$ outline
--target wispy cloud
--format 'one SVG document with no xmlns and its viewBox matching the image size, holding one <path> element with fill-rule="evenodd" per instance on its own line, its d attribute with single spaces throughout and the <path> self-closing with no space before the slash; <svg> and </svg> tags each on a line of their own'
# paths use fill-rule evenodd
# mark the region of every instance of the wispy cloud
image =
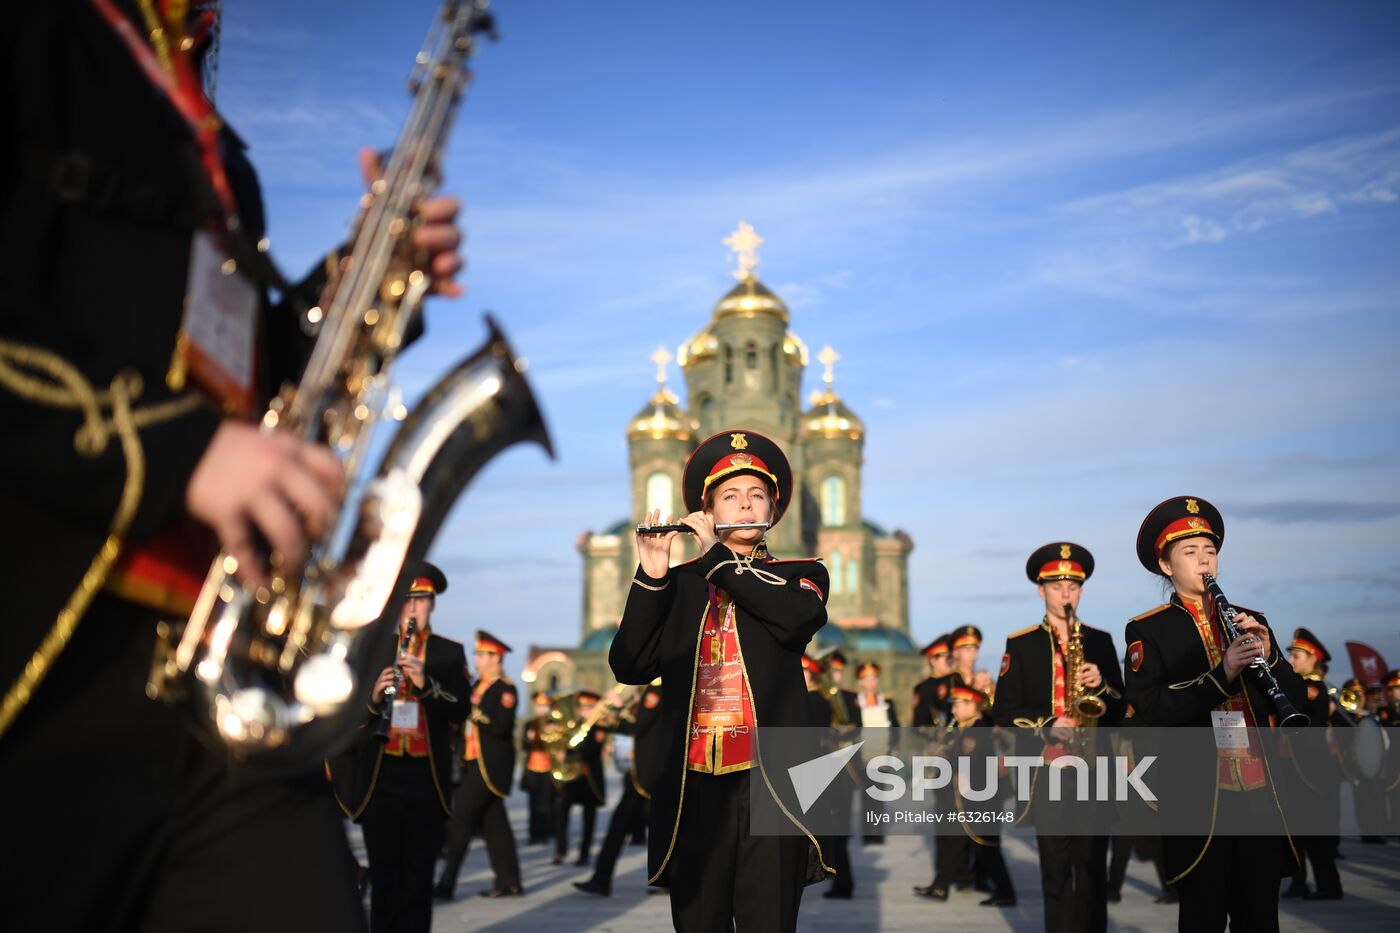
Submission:
<svg viewBox="0 0 1400 933">
<path fill-rule="evenodd" d="M 1400 515 L 1400 503 L 1390 501 L 1370 502 L 1314 501 L 1287 501 L 1255 502 L 1243 501 L 1234 503 L 1232 510 L 1237 516 L 1273 524 L 1297 524 L 1301 523 L 1348 524 L 1380 521 Z"/>
</svg>

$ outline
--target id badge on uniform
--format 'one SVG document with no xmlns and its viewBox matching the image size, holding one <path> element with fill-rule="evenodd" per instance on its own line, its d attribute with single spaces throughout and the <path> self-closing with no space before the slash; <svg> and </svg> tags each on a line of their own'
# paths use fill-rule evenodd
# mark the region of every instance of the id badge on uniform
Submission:
<svg viewBox="0 0 1400 933">
<path fill-rule="evenodd" d="M 738 663 L 724 664 L 703 664 L 699 666 L 696 689 L 696 723 L 705 728 L 724 728 L 743 725 L 742 669 Z"/>
<path fill-rule="evenodd" d="M 417 700 L 394 700 L 393 705 L 391 723 L 393 730 L 416 731 L 419 725 L 420 705 Z"/>
<path fill-rule="evenodd" d="M 1222 757 L 1234 757 L 1239 758 L 1248 757 L 1250 743 L 1244 713 L 1236 710 L 1222 711 L 1216 710 L 1211 712 L 1212 722 L 1217 749 Z"/>
<path fill-rule="evenodd" d="M 173 390 L 182 391 L 188 376 L 217 400 L 226 411 L 245 413 L 251 409 L 254 397 L 255 344 L 259 295 L 257 288 L 239 271 L 235 262 L 228 258 L 214 235 L 205 230 L 195 232 L 190 253 L 190 263 L 181 333 L 167 381 Z"/>
</svg>

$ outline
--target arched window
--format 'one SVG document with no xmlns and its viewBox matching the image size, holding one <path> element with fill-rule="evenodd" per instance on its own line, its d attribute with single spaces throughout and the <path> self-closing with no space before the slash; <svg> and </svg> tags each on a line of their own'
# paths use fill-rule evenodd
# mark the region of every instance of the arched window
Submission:
<svg viewBox="0 0 1400 933">
<path fill-rule="evenodd" d="M 733 352 L 732 347 L 726 344 L 723 350 L 724 364 L 724 379 L 726 384 L 732 383 L 733 379 Z"/>
<path fill-rule="evenodd" d="M 775 392 L 779 390 L 779 363 L 778 348 L 777 344 L 773 344 L 770 348 L 770 362 L 771 374 L 770 378 L 771 390 Z"/>
<path fill-rule="evenodd" d="M 828 560 L 832 595 L 843 593 L 844 588 L 844 579 L 842 571 L 842 555 L 840 551 L 832 551 Z"/>
<path fill-rule="evenodd" d="M 758 367 L 758 354 L 756 344 L 751 341 L 746 345 L 745 352 L 745 364 L 747 369 L 755 371 Z"/>
<path fill-rule="evenodd" d="M 701 421 L 703 425 L 709 425 L 714 412 L 714 401 L 708 394 L 701 397 L 699 405 L 699 412 Z"/>
<path fill-rule="evenodd" d="M 860 564 L 859 560 L 854 558 L 847 563 L 846 568 L 847 579 L 846 582 L 846 589 L 850 594 L 855 595 L 859 593 L 860 585 L 859 572 Z"/>
<path fill-rule="evenodd" d="M 820 489 L 820 507 L 823 525 L 828 527 L 841 526 L 846 523 L 846 485 L 843 477 L 836 475 L 830 475 L 823 480 Z"/>
<path fill-rule="evenodd" d="M 674 484 L 671 476 L 663 472 L 657 472 L 652 474 L 647 478 L 645 490 L 645 508 L 648 513 L 654 510 L 659 510 L 663 522 L 667 516 L 674 515 Z"/>
</svg>

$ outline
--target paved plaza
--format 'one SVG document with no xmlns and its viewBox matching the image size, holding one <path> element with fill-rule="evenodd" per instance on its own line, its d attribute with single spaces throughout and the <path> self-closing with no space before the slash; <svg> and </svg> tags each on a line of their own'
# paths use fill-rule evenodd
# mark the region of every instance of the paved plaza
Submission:
<svg viewBox="0 0 1400 933">
<path fill-rule="evenodd" d="M 852 901 L 821 898 L 825 885 L 805 889 L 800 929 L 804 931 L 922 931 L 952 929 L 962 932 L 1041 930 L 1042 907 L 1033 837 L 1017 833 L 1006 842 L 1006 857 L 1020 903 L 1013 909 L 978 906 L 984 895 L 974 891 L 954 892 L 946 903 L 915 897 L 910 889 L 931 880 L 930 842 L 922 837 L 890 836 L 882 846 L 862 846 L 858 838 L 850 841 L 857 887 Z M 620 859 L 611 897 L 601 898 L 576 892 L 571 882 L 587 879 L 591 870 L 576 866 L 578 822 L 575 818 L 570 858 L 563 866 L 551 865 L 552 847 L 536 845 L 520 849 L 526 897 L 518 899 L 483 900 L 476 892 L 492 885 L 486 854 L 480 839 L 474 839 L 453 903 L 440 902 L 434 913 L 434 933 L 489 931 L 496 933 L 634 933 L 671 930 L 668 900 L 664 893 L 647 894 L 644 846 L 627 846 Z M 1281 927 L 1291 933 L 1318 931 L 1376 931 L 1400 928 L 1400 844 L 1363 845 L 1354 837 L 1345 837 L 1339 866 L 1346 895 L 1344 901 L 1282 902 Z M 1120 903 L 1108 905 L 1111 931 L 1175 931 L 1176 907 L 1152 903 L 1158 892 L 1152 865 L 1134 860 L 1130 864 Z M 516 839 L 525 839 L 525 798 L 517 791 L 508 803 Z M 594 852 L 600 844 L 612 811 L 600 810 Z M 351 839 L 363 862 L 363 849 L 355 830 Z M 619 788 L 613 783 L 609 800 L 616 801 Z"/>
</svg>

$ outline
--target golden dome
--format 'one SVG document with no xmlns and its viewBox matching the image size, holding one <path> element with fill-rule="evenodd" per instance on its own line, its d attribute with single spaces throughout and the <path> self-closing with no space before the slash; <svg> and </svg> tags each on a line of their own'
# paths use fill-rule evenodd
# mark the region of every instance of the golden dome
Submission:
<svg viewBox="0 0 1400 933">
<path fill-rule="evenodd" d="M 686 367 L 691 361 L 714 356 L 718 351 L 718 342 L 714 335 L 710 324 L 706 324 L 700 331 L 679 347 L 675 358 L 679 366 Z"/>
<path fill-rule="evenodd" d="M 634 417 L 629 423 L 629 439 L 648 438 L 657 440 L 671 438 L 688 441 L 692 435 L 692 425 L 679 406 L 679 398 L 663 385 L 652 398 Z"/>
<path fill-rule="evenodd" d="M 741 279 L 716 305 L 713 312 L 715 320 L 730 315 L 738 315 L 753 317 L 763 313 L 776 316 L 786 323 L 789 319 L 788 309 L 784 301 L 755 278 L 750 276 Z"/>
<path fill-rule="evenodd" d="M 855 440 L 861 439 L 864 432 L 863 421 L 828 387 L 824 390 L 815 390 L 810 398 L 812 407 L 804 414 L 802 425 L 805 433 L 829 438 L 845 437 Z"/>
</svg>

